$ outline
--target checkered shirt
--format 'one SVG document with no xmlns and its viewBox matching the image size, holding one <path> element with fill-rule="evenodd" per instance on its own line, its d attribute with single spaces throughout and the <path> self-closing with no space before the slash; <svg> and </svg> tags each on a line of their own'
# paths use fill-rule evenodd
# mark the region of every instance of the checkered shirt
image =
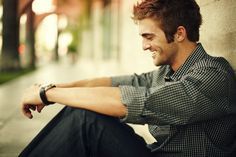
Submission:
<svg viewBox="0 0 236 157">
<path fill-rule="evenodd" d="M 127 107 L 128 112 L 123 121 L 128 123 L 143 124 L 148 124 L 150 132 L 157 141 L 149 146 L 153 152 L 155 152 L 160 157 L 220 157 L 232 156 L 232 151 L 236 150 L 236 78 L 233 70 L 227 61 L 221 57 L 213 57 L 207 54 L 199 42 L 196 48 L 181 67 L 174 73 L 168 64 L 160 67 L 156 70 L 146 73 L 112 77 L 112 86 L 120 88 L 122 101 Z"/>
</svg>

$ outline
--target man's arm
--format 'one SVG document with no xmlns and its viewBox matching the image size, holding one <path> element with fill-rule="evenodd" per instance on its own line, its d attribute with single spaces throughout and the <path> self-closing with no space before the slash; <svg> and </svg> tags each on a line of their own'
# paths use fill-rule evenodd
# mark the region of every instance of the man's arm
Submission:
<svg viewBox="0 0 236 157">
<path fill-rule="evenodd" d="M 230 77 L 228 73 L 222 70 L 213 67 L 204 68 L 206 67 L 199 67 L 201 68 L 196 68 L 184 76 L 179 80 L 171 82 L 166 83 L 161 86 L 153 86 L 152 88 L 124 86 L 120 86 L 121 94 L 121 100 L 123 104 L 126 104 L 127 110 L 127 115 L 124 120 L 129 123 L 137 123 L 146 124 L 144 123 L 159 125 L 164 125 L 168 124 L 173 125 L 184 125 L 201 121 L 215 118 L 219 118 L 228 114 L 234 112 L 230 103 L 229 94 L 231 93 L 235 93 L 232 85 L 234 85 L 234 80 Z"/>
<path fill-rule="evenodd" d="M 77 81 L 69 83 L 57 84 L 56 85 L 57 88 L 52 89 L 46 92 L 46 96 L 48 100 L 54 102 L 63 104 L 74 107 L 81 108 L 112 116 L 119 117 L 124 117 L 126 114 L 126 106 L 121 102 L 121 98 L 120 90 L 118 87 L 119 85 L 142 86 L 144 85 L 141 80 L 145 80 L 145 76 L 149 75 L 144 74 L 139 76 L 137 75 L 130 75 L 115 77 L 106 77 L 91 79 Z M 39 96 L 39 87 L 36 85 L 27 89 L 24 94 L 22 101 L 22 111 L 27 117 L 32 118 L 31 110 L 36 110 L 40 113 L 44 106 Z"/>
<path fill-rule="evenodd" d="M 118 117 L 124 117 L 126 113 L 126 109 L 125 105 L 121 103 L 121 99 L 120 90 L 118 87 L 86 87 L 82 88 L 54 88 L 45 93 L 49 101 L 55 102 L 69 106 L 77 108 L 80 108 L 93 111 L 99 113 L 111 116 Z"/>
<path fill-rule="evenodd" d="M 109 87 L 113 84 L 110 82 L 112 82 L 110 77 L 102 77 L 100 78 L 88 79 L 76 81 L 68 83 L 64 83 L 56 84 L 57 87 L 61 88 L 65 88 L 80 87 L 103 87 L 101 86 L 105 87 Z"/>
<path fill-rule="evenodd" d="M 85 109 L 89 110 L 103 114 L 116 117 L 121 117 L 125 116 L 126 112 L 126 107 L 121 102 L 120 93 L 120 89 L 117 87 L 111 87 L 111 78 L 105 77 L 103 78 L 99 78 L 95 79 L 78 81 L 73 83 L 63 84 L 58 84 L 56 88 L 51 89 L 46 92 L 46 96 L 48 100 L 54 102 L 67 105 L 68 106 Z M 22 110 L 24 114 L 29 118 L 33 118 L 31 111 L 36 109 L 40 113 L 44 106 L 40 98 L 39 93 L 40 88 L 37 84 L 27 89 L 24 94 L 22 101 Z"/>
</svg>

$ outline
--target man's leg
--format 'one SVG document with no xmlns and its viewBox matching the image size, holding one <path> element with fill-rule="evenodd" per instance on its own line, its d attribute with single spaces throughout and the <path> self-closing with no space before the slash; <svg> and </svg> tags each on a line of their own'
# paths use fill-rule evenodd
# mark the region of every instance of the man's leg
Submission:
<svg viewBox="0 0 236 157">
<path fill-rule="evenodd" d="M 26 148 L 21 154 L 20 156 L 24 157 L 27 156 L 34 157 L 38 156 L 43 157 L 49 156 L 48 157 L 54 156 L 61 157 L 66 156 L 75 157 L 75 156 L 84 157 L 138 157 L 136 156 L 143 157 L 142 156 L 146 157 L 151 156 L 151 152 L 146 146 L 145 141 L 139 136 L 134 133 L 133 129 L 126 124 L 120 123 L 118 119 L 111 117 L 102 115 L 92 112 L 85 110 L 75 109 L 68 107 L 66 107 L 52 120 Z"/>
</svg>

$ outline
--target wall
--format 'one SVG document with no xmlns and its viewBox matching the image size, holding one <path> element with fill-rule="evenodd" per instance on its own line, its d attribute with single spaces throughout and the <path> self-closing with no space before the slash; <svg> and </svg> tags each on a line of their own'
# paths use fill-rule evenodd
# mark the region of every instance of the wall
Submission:
<svg viewBox="0 0 236 157">
<path fill-rule="evenodd" d="M 203 18 L 203 24 L 200 32 L 201 36 L 200 40 L 205 47 L 209 54 L 216 56 L 222 56 L 226 58 L 232 65 L 235 70 L 236 70 L 236 1 L 234 0 L 197 0 L 198 4 L 200 5 L 201 11 Z"/>
<path fill-rule="evenodd" d="M 119 8 L 113 4 L 117 4 L 117 0 L 112 0 L 111 7 L 102 8 L 100 5 L 94 5 L 92 17 L 92 29 L 85 30 L 83 44 L 85 49 L 82 50 L 82 54 L 90 59 L 99 60 L 105 62 L 110 60 L 119 61 L 120 67 L 124 73 L 134 73 L 132 72 L 141 73 L 157 68 L 153 65 L 151 53 L 145 52 L 142 49 L 141 37 L 139 36 L 138 27 L 131 18 L 132 14 L 132 6 L 139 0 L 119 0 Z M 200 41 L 203 45 L 208 53 L 214 56 L 223 56 L 230 62 L 236 71 L 236 0 L 196 0 L 200 6 L 203 19 L 203 23 L 200 29 Z M 102 22 L 106 16 L 111 14 L 111 24 L 109 29 L 104 28 L 104 22 Z M 107 52 L 102 43 L 109 44 L 112 44 Z M 109 53 L 109 56 L 105 61 L 103 55 Z M 96 0 L 101 3 L 102 3 L 102 0 Z M 109 37 L 108 39 L 103 37 L 105 36 Z M 116 13 L 119 9 L 119 14 Z"/>
<path fill-rule="evenodd" d="M 142 46 L 141 37 L 139 34 L 138 27 L 133 21 L 131 18 L 132 16 L 132 9 L 133 5 L 138 1 L 136 0 L 132 0 L 126 1 L 128 0 L 123 0 L 122 3 L 122 9 L 121 13 L 122 21 L 121 27 L 122 25 L 121 40 L 121 65 L 123 70 L 124 68 L 124 72 L 129 73 L 140 73 L 152 70 L 152 69 L 156 68 L 153 64 L 151 53 L 145 52 L 142 50 Z"/>
<path fill-rule="evenodd" d="M 216 56 L 222 56 L 226 58 L 232 65 L 236 71 L 236 0 L 197 0 L 197 2 L 200 6 L 203 19 L 203 23 L 200 29 L 200 41 L 203 45 L 209 54 Z M 138 72 L 147 71 L 154 68 L 150 54 L 146 52 L 143 52 L 141 42 L 141 37 L 139 37 L 138 32 L 137 26 L 135 25 L 130 17 L 132 16 L 132 7 L 136 0 L 123 1 L 122 8 L 122 38 L 121 61 L 122 65 L 127 72 Z"/>
</svg>

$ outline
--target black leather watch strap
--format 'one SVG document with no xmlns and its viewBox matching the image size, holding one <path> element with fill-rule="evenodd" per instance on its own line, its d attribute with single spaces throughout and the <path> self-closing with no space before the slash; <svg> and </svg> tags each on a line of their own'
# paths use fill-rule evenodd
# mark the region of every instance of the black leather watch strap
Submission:
<svg viewBox="0 0 236 157">
<path fill-rule="evenodd" d="M 41 87 L 39 93 L 41 99 L 43 103 L 43 104 L 47 106 L 48 105 L 56 103 L 54 102 L 48 101 L 46 95 L 46 91 L 47 91 L 52 88 L 57 87 L 55 85 L 51 84 L 49 84 L 49 85 Z"/>
</svg>

